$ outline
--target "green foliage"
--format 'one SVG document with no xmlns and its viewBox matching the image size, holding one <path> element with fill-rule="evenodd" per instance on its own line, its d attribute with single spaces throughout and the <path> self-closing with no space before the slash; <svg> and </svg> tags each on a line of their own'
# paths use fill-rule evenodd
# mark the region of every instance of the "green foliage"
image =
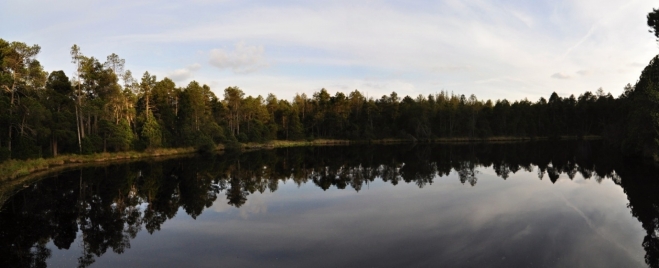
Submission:
<svg viewBox="0 0 659 268">
<path fill-rule="evenodd" d="M 225 148 L 226 152 L 230 154 L 239 153 L 243 151 L 243 149 L 242 144 L 234 140 L 235 141 L 229 141 L 225 144 Z"/>
<path fill-rule="evenodd" d="M 17 145 L 15 150 L 14 148 L 13 158 L 20 159 L 38 158 L 41 157 L 41 148 L 34 143 L 34 141 L 28 138 L 19 138 Z"/>
<path fill-rule="evenodd" d="M 10 152 L 8 148 L 4 147 L 0 147 L 0 162 L 2 162 L 9 159 L 10 157 Z"/>
<path fill-rule="evenodd" d="M 216 145 L 210 137 L 206 135 L 200 135 L 197 140 L 195 148 L 200 152 L 205 153 L 211 153 L 215 151 L 216 149 Z"/>
<path fill-rule="evenodd" d="M 245 133 L 241 133 L 236 137 L 239 142 L 244 143 L 249 142 L 249 138 Z"/>
<path fill-rule="evenodd" d="M 623 107 L 628 110 L 629 118 L 625 122 L 626 135 L 622 143 L 624 151 L 634 153 L 640 153 L 647 156 L 651 156 L 659 151 L 659 145 L 655 141 L 659 136 L 659 57 L 657 55 L 643 71 L 638 81 L 632 90 L 627 93 Z"/>
<path fill-rule="evenodd" d="M 222 143 L 226 141 L 225 130 L 221 127 L 215 122 L 211 122 L 211 123 L 204 125 L 204 128 L 203 133 L 207 136 L 211 138 L 213 142 L 217 144 Z"/>
<path fill-rule="evenodd" d="M 647 24 L 650 28 L 652 33 L 654 33 L 655 37 L 659 39 L 659 9 L 653 9 L 653 11 L 648 14 L 647 17 Z"/>
<path fill-rule="evenodd" d="M 107 146 L 111 148 L 115 151 L 125 151 L 129 149 L 134 138 L 129 124 L 127 120 L 123 119 L 116 125 L 110 122 L 105 121 L 108 129 L 107 140 Z"/>
<path fill-rule="evenodd" d="M 162 139 L 162 135 L 160 126 L 153 116 L 152 114 L 148 114 L 146 120 L 143 125 L 140 135 L 143 140 L 148 148 L 157 148 L 161 146 Z"/>
<path fill-rule="evenodd" d="M 599 134 L 628 152 L 655 156 L 659 150 L 659 66 L 656 57 L 644 71 L 635 87 L 628 84 L 620 98 L 615 98 L 601 89 L 576 96 L 560 96 L 556 93 L 536 101 L 480 100 L 476 97 L 446 92 L 414 96 L 400 96 L 395 92 L 377 98 L 365 96 L 357 90 L 349 93 L 331 92 L 323 88 L 309 97 L 305 94 L 297 95 L 290 101 L 278 99 L 273 93 L 266 97 L 246 95 L 238 86 L 225 88 L 220 100 L 209 86 L 193 81 L 184 87 L 179 87 L 169 78 L 158 80 L 147 71 L 139 80 L 132 77 L 132 72 L 124 69 L 125 61 L 112 53 L 104 64 L 94 57 L 85 56 L 77 45 L 72 46 L 71 55 L 76 68 L 76 78 L 71 82 L 63 71 L 45 72 L 35 57 L 40 52 L 40 46 L 0 40 L 0 130 L 0 146 L 6 148 L 7 155 L 0 158 L 27 158 L 79 152 L 86 154 L 108 151 L 144 150 L 165 147 L 193 147 L 203 151 L 213 151 L 216 145 L 223 143 L 230 147 L 242 142 L 264 143 L 274 140 L 348 139 L 355 140 L 398 139 L 421 141 L 440 139 L 536 138 L 541 137 L 559 139 L 565 136 L 580 137 Z M 658 38 L 659 11 L 655 9 L 648 16 L 648 24 Z"/>
<path fill-rule="evenodd" d="M 98 153 L 103 151 L 103 140 L 100 136 L 94 135 L 89 135 L 81 140 L 82 144 L 82 154 L 88 155 L 91 154 Z"/>
</svg>

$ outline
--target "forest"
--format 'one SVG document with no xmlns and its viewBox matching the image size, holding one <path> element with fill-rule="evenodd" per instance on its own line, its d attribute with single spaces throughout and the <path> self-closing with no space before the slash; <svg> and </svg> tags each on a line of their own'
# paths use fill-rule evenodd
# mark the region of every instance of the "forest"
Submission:
<svg viewBox="0 0 659 268">
<path fill-rule="evenodd" d="M 140 76 L 124 68 L 126 60 L 113 53 L 104 60 L 84 54 L 80 46 L 72 45 L 70 53 L 75 72 L 69 76 L 62 70 L 47 72 L 37 59 L 40 49 L 39 45 L 0 39 L 0 160 L 50 157 L 62 154 L 85 154 L 178 147 L 191 147 L 211 151 L 219 144 L 234 145 L 238 143 L 283 140 L 342 139 L 366 141 L 382 139 L 396 139 L 416 141 L 430 141 L 440 138 L 461 138 L 514 137 L 559 139 L 563 137 L 599 136 L 626 154 L 659 158 L 659 64 L 657 56 L 651 60 L 634 85 L 627 83 L 621 96 L 613 96 L 598 88 L 595 92 L 586 91 L 578 96 L 562 97 L 555 93 L 538 100 L 482 100 L 473 95 L 456 94 L 452 92 L 403 97 L 394 92 L 379 98 L 367 97 L 360 91 L 329 93 L 325 88 L 310 95 L 298 94 L 291 100 L 279 99 L 273 93 L 266 96 L 248 96 L 238 87 L 227 87 L 219 97 L 209 86 L 193 81 L 186 85 L 177 85 L 167 77 L 160 79 L 146 71 Z M 655 10 L 647 16 L 650 30 L 659 38 L 659 10 Z"/>
</svg>

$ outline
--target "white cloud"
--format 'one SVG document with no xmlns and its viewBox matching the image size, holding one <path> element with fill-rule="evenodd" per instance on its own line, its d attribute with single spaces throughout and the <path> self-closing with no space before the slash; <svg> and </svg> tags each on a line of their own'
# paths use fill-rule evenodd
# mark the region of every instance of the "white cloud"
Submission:
<svg viewBox="0 0 659 268">
<path fill-rule="evenodd" d="M 565 74 L 560 72 L 558 73 L 554 73 L 551 77 L 551 78 L 558 79 L 571 79 L 572 77 L 571 75 Z"/>
<path fill-rule="evenodd" d="M 480 0 L 459 1 L 451 0 L 411 4 L 401 1 L 358 1 L 348 0 L 276 3 L 260 2 L 249 4 L 234 2 L 172 3 L 151 6 L 148 17 L 138 11 L 134 3 L 120 0 L 108 4 L 88 3 L 82 5 L 66 0 L 57 4 L 55 10 L 68 10 L 67 16 L 54 16 L 49 4 L 37 6 L 42 12 L 33 20 L 21 15 L 35 7 L 34 2 L 14 1 L 4 14 L 8 21 L 14 21 L 16 26 L 3 33 L 6 39 L 40 44 L 44 50 L 38 58 L 48 71 L 62 69 L 72 73 L 68 50 L 74 42 L 82 46 L 84 54 L 101 58 L 113 52 L 127 59 L 127 68 L 167 73 L 180 79 L 194 79 L 206 84 L 217 80 L 217 74 L 206 70 L 179 69 L 181 58 L 209 64 L 227 72 L 221 78 L 248 90 L 247 84 L 273 92 L 287 92 L 303 81 L 309 91 L 329 85 L 361 86 L 363 82 L 348 84 L 344 81 L 360 81 L 373 76 L 400 82 L 401 87 L 414 90 L 412 96 L 433 93 L 443 89 L 461 94 L 475 93 L 479 98 L 536 99 L 548 96 L 554 90 L 578 94 L 601 86 L 617 95 L 627 83 L 637 80 L 641 70 L 657 52 L 656 40 L 647 31 L 645 16 L 657 3 L 650 0 L 624 1 L 610 0 L 556 1 L 546 0 L 496 3 Z M 259 81 L 242 81 L 241 74 L 257 72 L 267 76 L 276 76 L 287 82 L 274 85 Z M 552 79 L 550 75 L 558 70 L 569 70 L 557 76 L 570 79 Z M 588 75 L 573 72 L 577 70 L 594 70 Z M 197 51 L 205 51 L 203 56 L 193 55 Z M 400 91 L 390 84 L 388 90 Z"/>
<path fill-rule="evenodd" d="M 188 65 L 188 70 L 192 71 L 196 71 L 200 69 L 201 69 L 201 65 L 198 63 L 194 63 L 196 64 L 193 64 L 189 66 Z"/>
<path fill-rule="evenodd" d="M 430 86 L 425 84 L 413 84 L 403 80 L 382 78 L 380 79 L 356 79 L 350 78 L 320 79 L 267 75 L 257 73 L 249 76 L 240 75 L 235 77 L 213 76 L 204 77 L 197 81 L 210 81 L 208 84 L 216 95 L 221 95 L 223 90 L 227 87 L 232 86 L 239 86 L 247 95 L 256 96 L 258 95 L 267 96 L 269 92 L 275 94 L 278 98 L 290 99 L 297 93 L 301 94 L 305 93 L 309 96 L 325 87 L 331 96 L 340 91 L 346 94 L 354 90 L 358 90 L 365 96 L 378 99 L 383 95 L 388 95 L 394 90 L 401 98 L 407 95 L 415 97 L 419 94 L 428 95 L 418 89 L 419 86 L 423 87 Z"/>
<path fill-rule="evenodd" d="M 438 73 L 445 72 L 462 72 L 471 70 L 473 67 L 469 65 L 445 65 L 441 66 L 437 66 L 429 68 L 433 72 L 440 72 Z"/>
<path fill-rule="evenodd" d="M 578 74 L 582 76 L 588 76 L 594 73 L 592 72 L 594 71 L 586 70 L 579 70 L 581 71 L 577 71 L 577 75 Z"/>
<path fill-rule="evenodd" d="M 530 16 L 522 12 L 521 12 L 514 10 L 509 10 L 510 13 L 519 20 L 524 23 L 527 27 L 532 28 L 534 25 L 534 19 Z"/>
<path fill-rule="evenodd" d="M 463 3 L 441 3 L 418 10 L 402 9 L 393 4 L 356 2 L 349 5 L 342 1 L 324 4 L 321 10 L 315 5 L 294 5 L 264 6 L 226 13 L 222 20 L 185 29 L 175 29 L 157 33 L 122 36 L 122 40 L 158 40 L 162 42 L 178 42 L 185 39 L 189 42 L 232 43 L 238 40 L 267 45 L 279 64 L 288 64 L 289 71 L 277 74 L 305 80 L 307 75 L 290 70 L 305 70 L 308 65 L 322 66 L 335 65 L 348 69 L 356 66 L 415 85 L 416 93 L 428 94 L 444 89 L 461 93 L 472 92 L 481 98 L 531 98 L 546 97 L 557 87 L 563 87 L 568 84 L 548 81 L 540 74 L 557 69 L 579 70 L 594 69 L 616 70 L 632 60 L 645 57 L 639 41 L 631 45 L 622 40 L 639 40 L 636 35 L 648 35 L 644 29 L 632 37 L 621 38 L 619 34 L 646 28 L 640 15 L 640 22 L 618 24 L 631 9 L 616 12 L 613 18 L 594 17 L 585 13 L 588 6 L 542 2 L 537 5 L 560 6 L 564 9 L 554 22 L 548 19 L 549 14 L 539 14 L 537 10 L 509 4 L 503 8 L 483 1 Z M 240 49 L 233 50 L 212 50 L 214 65 L 238 74 L 259 70 L 258 57 L 248 56 L 238 57 Z M 570 79 L 570 90 L 582 91 L 603 85 L 610 90 L 621 90 L 625 83 L 637 79 L 629 74 L 619 75 L 604 72 L 591 75 L 591 79 Z M 317 86 L 322 88 L 321 81 L 329 79 L 340 79 L 329 70 L 317 76 Z M 262 47 L 248 46 L 243 44 L 243 50 L 251 49 L 258 56 Z M 559 74 L 555 78 L 574 78 L 577 74 Z M 426 87 L 428 85 L 457 85 L 449 88 Z M 344 75 L 354 79 L 364 78 L 364 74 Z M 620 5 L 611 2 L 606 5 L 612 8 Z M 638 68 L 628 67 L 633 75 Z"/>
<path fill-rule="evenodd" d="M 567 80 L 575 78 L 579 77 L 578 76 L 582 77 L 589 76 L 594 74 L 594 72 L 590 70 L 579 70 L 573 74 L 569 74 L 561 72 L 555 73 L 551 76 L 551 78 L 556 79 Z"/>
<path fill-rule="evenodd" d="M 185 68 L 177 69 L 167 74 L 166 76 L 176 82 L 183 82 L 193 78 L 195 72 L 201 69 L 201 65 L 197 63 L 195 63 Z"/>
<path fill-rule="evenodd" d="M 264 56 L 265 52 L 263 46 L 247 46 L 244 42 L 235 43 L 235 49 L 232 51 L 226 51 L 223 49 L 213 49 L 210 53 L 210 64 L 222 70 L 226 69 L 230 69 L 237 74 L 242 74 L 251 73 L 268 66 Z"/>
<path fill-rule="evenodd" d="M 633 67 L 637 68 L 639 67 L 641 68 L 646 67 L 647 64 L 637 63 L 639 62 L 636 62 L 628 64 L 629 67 Z"/>
</svg>

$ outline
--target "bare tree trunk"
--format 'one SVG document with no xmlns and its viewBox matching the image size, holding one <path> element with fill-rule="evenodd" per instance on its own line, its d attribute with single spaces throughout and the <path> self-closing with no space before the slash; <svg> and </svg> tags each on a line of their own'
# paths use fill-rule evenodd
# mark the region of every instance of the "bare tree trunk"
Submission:
<svg viewBox="0 0 659 268">
<path fill-rule="evenodd" d="M 8 149 L 10 154 L 10 158 L 11 158 L 12 146 L 12 125 L 13 109 L 15 97 L 14 91 L 14 87 L 12 84 L 11 92 L 11 96 L 9 114 L 9 118 L 8 137 Z"/>
<path fill-rule="evenodd" d="M 77 93 L 78 108 L 77 113 L 78 111 L 77 119 L 78 117 L 79 133 L 81 138 L 85 138 L 84 125 L 83 116 L 81 96 L 80 79 L 78 79 L 78 95 Z"/>
<path fill-rule="evenodd" d="M 288 140 L 289 135 L 289 131 L 288 127 L 286 123 L 286 117 L 283 117 L 282 119 L 282 123 L 284 124 L 282 124 L 286 131 L 286 140 Z"/>
<path fill-rule="evenodd" d="M 195 110 L 195 128 L 198 132 L 199 130 L 199 125 L 197 112 Z"/>
<path fill-rule="evenodd" d="M 150 120 L 149 113 L 149 94 L 150 88 L 148 89 L 149 91 L 145 92 L 146 104 L 146 121 L 149 121 Z"/>
<path fill-rule="evenodd" d="M 78 116 L 79 122 L 78 121 L 80 133 L 81 138 L 85 139 L 85 134 L 84 123 L 83 114 L 81 105 L 80 104 L 78 112 Z"/>
<path fill-rule="evenodd" d="M 51 145 L 53 157 L 56 157 L 58 154 L 58 145 L 57 140 L 55 135 L 52 136 Z"/>
<path fill-rule="evenodd" d="M 91 115 L 89 111 L 88 110 L 87 119 L 87 134 L 91 135 L 92 134 L 91 129 Z"/>
<path fill-rule="evenodd" d="M 79 152 L 82 153 L 81 144 L 81 139 L 80 124 L 78 107 L 77 104 L 75 108 L 76 118 L 76 123 L 77 135 L 79 147 Z"/>
<path fill-rule="evenodd" d="M 21 137 L 25 135 L 24 130 L 25 130 L 26 120 L 26 115 L 24 114 L 21 121 L 20 128 L 20 135 Z"/>
<path fill-rule="evenodd" d="M 16 75 L 14 72 L 12 75 L 13 81 L 11 89 L 6 86 L 4 86 L 6 90 L 10 91 L 11 96 L 10 100 L 8 132 L 8 145 L 9 155 L 11 159 L 12 145 L 12 132 L 13 127 L 12 123 L 13 111 L 15 99 L 15 87 Z"/>
</svg>

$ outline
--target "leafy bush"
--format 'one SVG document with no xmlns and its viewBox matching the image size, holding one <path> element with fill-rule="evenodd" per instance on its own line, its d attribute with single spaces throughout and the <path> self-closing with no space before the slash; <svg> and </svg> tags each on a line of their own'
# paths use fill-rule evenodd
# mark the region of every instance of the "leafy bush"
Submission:
<svg viewBox="0 0 659 268">
<path fill-rule="evenodd" d="M 40 157 L 41 148 L 32 140 L 27 138 L 22 138 L 18 140 L 18 142 L 13 149 L 13 158 L 19 159 L 23 159 L 36 158 Z"/>
<path fill-rule="evenodd" d="M 0 162 L 2 162 L 9 159 L 10 155 L 8 148 L 4 147 L 0 147 Z"/>
<path fill-rule="evenodd" d="M 245 143 L 249 141 L 249 140 L 248 136 L 244 133 L 241 133 L 237 136 L 237 140 L 242 143 Z"/>
<path fill-rule="evenodd" d="M 148 148 L 157 148 L 161 146 L 162 139 L 162 135 L 160 126 L 157 121 L 153 115 L 149 114 L 147 119 L 143 126 L 140 134 L 142 138 L 145 142 Z"/>
<path fill-rule="evenodd" d="M 225 144 L 225 149 L 227 153 L 238 153 L 242 152 L 243 149 L 242 146 L 239 142 L 235 141 L 230 141 Z"/>
<path fill-rule="evenodd" d="M 211 153 L 215 151 L 216 147 L 216 145 L 211 138 L 206 135 L 200 135 L 197 141 L 195 148 L 196 148 L 198 152 L 207 153 Z"/>
</svg>

